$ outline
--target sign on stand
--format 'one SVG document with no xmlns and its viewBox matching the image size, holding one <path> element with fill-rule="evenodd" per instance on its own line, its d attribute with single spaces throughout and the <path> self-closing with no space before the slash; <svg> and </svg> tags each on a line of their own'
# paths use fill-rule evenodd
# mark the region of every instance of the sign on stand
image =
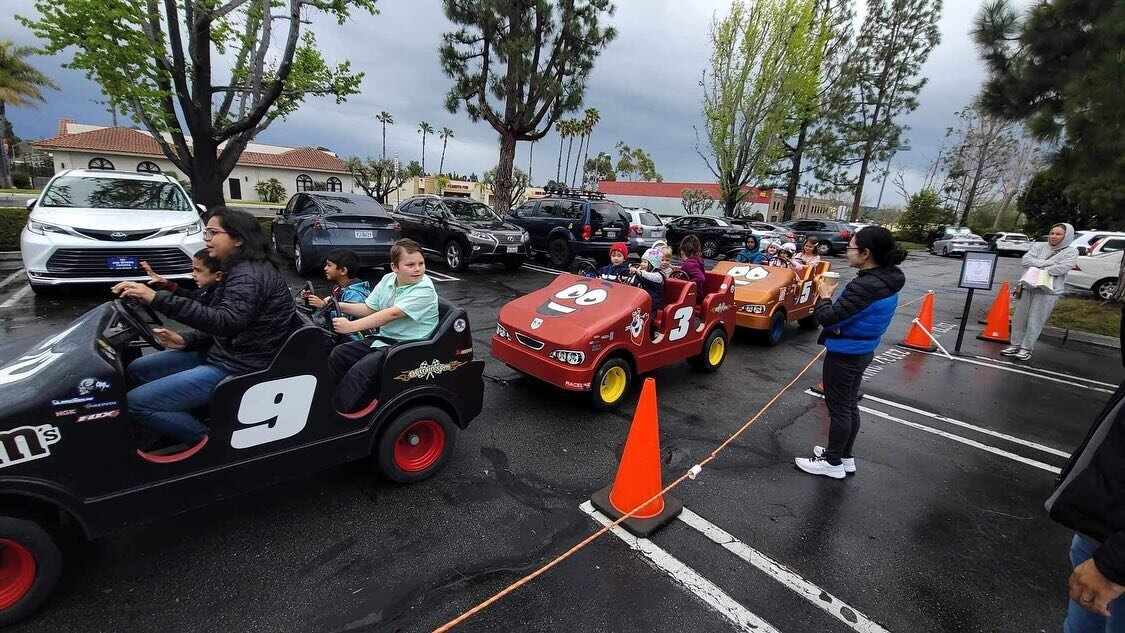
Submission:
<svg viewBox="0 0 1125 633">
<path fill-rule="evenodd" d="M 975 290 L 991 290 L 997 265 L 998 254 L 991 252 L 964 252 L 958 287 L 968 289 L 955 347 L 955 353 L 960 351 L 973 296 Z"/>
</svg>

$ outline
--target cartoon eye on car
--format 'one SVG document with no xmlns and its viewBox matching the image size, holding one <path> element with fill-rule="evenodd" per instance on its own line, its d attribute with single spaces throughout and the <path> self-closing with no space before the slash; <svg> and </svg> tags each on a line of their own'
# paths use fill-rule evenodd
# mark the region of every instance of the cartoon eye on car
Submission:
<svg viewBox="0 0 1125 633">
<path fill-rule="evenodd" d="M 733 280 L 725 274 L 707 273 L 702 301 L 697 301 L 696 283 L 673 278 L 665 282 L 662 305 L 656 314 L 656 323 L 652 323 L 651 297 L 647 292 L 629 285 L 564 273 L 546 287 L 515 299 L 501 308 L 492 342 L 492 356 L 519 371 L 566 390 L 590 392 L 593 406 L 604 411 L 613 408 L 625 398 L 636 376 L 682 360 L 703 371 L 715 371 L 721 366 L 735 326 Z"/>
<path fill-rule="evenodd" d="M 290 334 L 267 369 L 226 378 L 215 387 L 207 410 L 198 412 L 210 431 L 197 445 L 170 454 L 142 452 L 128 411 L 125 366 L 146 344 L 159 347 L 150 322 L 130 304 L 115 300 L 94 308 L 57 334 L 0 365 L 0 400 L 6 405 L 0 416 L 0 627 L 28 616 L 44 603 L 60 577 L 63 557 L 59 549 L 69 529 L 91 539 L 134 524 L 156 520 L 282 481 L 351 461 L 368 460 L 387 478 L 398 483 L 418 482 L 438 472 L 451 455 L 457 434 L 482 411 L 484 362 L 475 358 L 466 311 L 445 302 L 439 303 L 439 325 L 429 340 L 397 345 L 387 354 L 376 401 L 358 414 L 337 414 L 332 404 L 333 386 L 327 360 L 330 349 L 324 328 L 331 325 L 324 312 L 296 315 Z"/>
<path fill-rule="evenodd" d="M 781 341 L 786 325 L 790 321 L 797 321 L 801 328 L 814 329 L 818 327 L 812 312 L 818 298 L 816 278 L 829 269 L 830 263 L 823 262 L 807 267 L 800 274 L 789 268 L 731 262 L 721 262 L 716 264 L 711 272 L 730 276 L 734 283 L 734 295 L 738 326 L 759 331 L 764 342 L 772 347 Z"/>
</svg>

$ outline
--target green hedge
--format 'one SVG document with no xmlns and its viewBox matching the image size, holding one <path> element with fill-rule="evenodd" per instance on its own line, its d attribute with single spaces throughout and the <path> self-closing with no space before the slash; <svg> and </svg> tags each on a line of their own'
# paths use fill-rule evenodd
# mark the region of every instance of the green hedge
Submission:
<svg viewBox="0 0 1125 633">
<path fill-rule="evenodd" d="M 27 222 L 28 210 L 24 207 L 0 207 L 0 250 L 18 250 L 19 246 L 19 236 L 21 231 Z"/>
</svg>

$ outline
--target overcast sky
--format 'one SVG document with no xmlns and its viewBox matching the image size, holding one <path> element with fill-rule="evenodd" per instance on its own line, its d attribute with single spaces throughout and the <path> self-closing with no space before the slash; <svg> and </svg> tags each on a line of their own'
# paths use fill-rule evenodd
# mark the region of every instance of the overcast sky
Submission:
<svg viewBox="0 0 1125 633">
<path fill-rule="evenodd" d="M 446 171 L 481 173 L 497 162 L 498 136 L 486 122 L 472 124 L 465 113 L 449 114 L 442 105 L 450 83 L 441 71 L 437 53 L 442 33 L 450 27 L 437 0 L 411 2 L 380 0 L 378 16 L 359 15 L 340 28 L 331 20 L 317 20 L 314 28 L 328 63 L 350 58 L 353 69 L 366 72 L 360 92 L 338 107 L 332 99 L 311 98 L 289 120 L 276 122 L 258 141 L 293 146 L 325 146 L 342 155 L 380 155 L 380 128 L 373 116 L 381 110 L 392 112 L 397 123 L 387 129 L 387 152 L 407 161 L 421 157 L 418 121 L 455 130 L 446 155 Z M 594 132 L 591 152 L 610 151 L 617 140 L 649 151 L 665 181 L 714 181 L 695 149 L 695 127 L 700 121 L 701 90 L 698 83 L 709 56 L 707 32 L 715 9 L 725 12 L 729 0 L 618 0 L 616 14 L 610 21 L 620 33 L 597 60 L 586 93 L 585 107 L 598 107 L 603 119 Z M 981 0 L 947 0 L 941 25 L 942 40 L 923 69 L 928 82 L 921 94 L 921 107 L 903 120 L 910 128 L 905 136 L 913 151 L 897 155 L 891 171 L 904 170 L 908 188 L 916 189 L 941 145 L 946 128 L 954 124 L 954 114 L 976 94 L 984 75 L 967 31 Z M 110 115 L 94 102 L 102 98 L 98 87 L 79 72 L 60 68 L 69 54 L 34 59 L 60 86 L 38 110 L 9 108 L 8 115 L 22 139 L 54 136 L 59 118 L 68 117 L 84 123 L 110 124 Z M 10 16 L 35 14 L 34 0 L 3 0 L 0 38 L 35 46 L 35 38 Z M 535 146 L 533 177 L 538 184 L 555 175 L 559 141 L 553 132 Z M 441 142 L 433 135 L 427 139 L 427 167 L 436 168 Z M 527 170 L 529 143 L 519 143 L 516 164 Z M 892 183 L 888 183 L 884 205 L 903 204 Z M 865 202 L 874 205 L 879 182 L 869 177 Z"/>
</svg>

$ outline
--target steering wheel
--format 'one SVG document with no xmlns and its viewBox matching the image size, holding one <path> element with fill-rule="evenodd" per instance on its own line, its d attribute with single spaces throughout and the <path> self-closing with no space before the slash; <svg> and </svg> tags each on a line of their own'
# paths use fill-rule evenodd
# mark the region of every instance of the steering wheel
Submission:
<svg viewBox="0 0 1125 633">
<path fill-rule="evenodd" d="M 670 274 L 670 278 L 679 280 L 690 281 L 691 279 L 689 275 L 681 269 L 677 269 Z"/>
<path fill-rule="evenodd" d="M 333 311 L 340 313 L 335 298 L 329 298 L 322 307 L 312 312 L 309 319 L 315 324 L 329 332 L 335 334 L 331 315 Z"/>
<path fill-rule="evenodd" d="M 590 278 L 598 277 L 598 270 L 595 264 L 585 259 L 578 259 L 574 267 L 575 274 Z"/>
<path fill-rule="evenodd" d="M 118 316 L 137 334 L 149 345 L 158 350 L 164 350 L 165 346 L 161 343 L 156 335 L 152 326 L 145 322 L 141 316 L 137 313 L 131 302 L 127 303 L 121 300 L 116 300 L 112 303 Z M 143 306 L 155 317 L 155 314 L 149 306 Z M 154 319 L 159 323 L 159 318 Z"/>
<path fill-rule="evenodd" d="M 303 287 L 298 290 L 292 295 L 297 309 L 304 311 L 307 314 L 311 314 L 313 309 L 309 302 L 308 298 L 302 296 L 303 293 L 307 291 L 311 294 L 315 294 L 315 290 L 310 280 L 306 282 Z"/>
</svg>

